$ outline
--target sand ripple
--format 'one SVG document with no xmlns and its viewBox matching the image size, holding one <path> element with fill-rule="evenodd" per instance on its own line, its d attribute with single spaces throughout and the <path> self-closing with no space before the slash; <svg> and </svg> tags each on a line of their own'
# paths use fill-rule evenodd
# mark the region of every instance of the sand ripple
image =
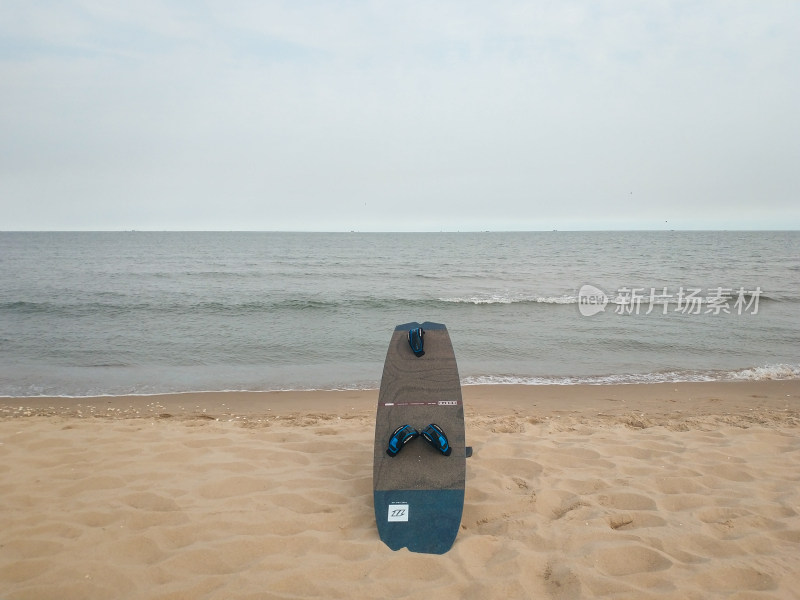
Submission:
<svg viewBox="0 0 800 600">
<path fill-rule="evenodd" d="M 466 501 L 460 534 L 452 551 L 442 557 L 390 551 L 377 539 L 371 497 L 372 416 L 366 413 L 346 419 L 308 414 L 246 422 L 164 418 L 111 420 L 44 417 L 0 420 L 0 504 L 0 595 L 4 600 L 118 598 L 157 600 L 307 598 L 579 598 L 797 598 L 800 587 L 800 435 L 795 427 L 761 423 L 670 426 L 619 420 L 543 420 L 524 415 L 470 417 L 467 434 L 476 454 L 469 460 Z"/>
</svg>

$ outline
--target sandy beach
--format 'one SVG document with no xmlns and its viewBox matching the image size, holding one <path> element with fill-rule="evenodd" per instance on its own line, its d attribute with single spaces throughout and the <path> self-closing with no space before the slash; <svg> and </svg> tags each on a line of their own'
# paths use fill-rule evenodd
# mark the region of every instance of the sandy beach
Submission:
<svg viewBox="0 0 800 600">
<path fill-rule="evenodd" d="M 378 538 L 372 506 L 372 443 L 377 391 L 224 393 L 85 398 L 0 398 L 0 599 L 136 599 L 405 598 L 686 598 L 800 599 L 800 380 L 784 381 L 603 386 L 465 386 L 467 440 L 475 452 L 467 462 L 466 498 L 460 533 L 451 551 L 441 557 L 389 550 Z"/>
</svg>

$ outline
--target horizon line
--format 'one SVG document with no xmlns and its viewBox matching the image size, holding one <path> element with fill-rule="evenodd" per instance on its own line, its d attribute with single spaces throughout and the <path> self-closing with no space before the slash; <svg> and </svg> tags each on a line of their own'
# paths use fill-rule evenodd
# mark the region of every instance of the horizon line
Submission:
<svg viewBox="0 0 800 600">
<path fill-rule="evenodd" d="M 433 234 L 442 233 L 611 233 L 630 232 L 655 233 L 690 232 L 799 232 L 800 228 L 673 228 L 667 229 L 627 228 L 591 229 L 585 228 L 565 229 L 461 229 L 419 230 L 381 230 L 337 229 L 327 230 L 305 229 L 159 229 L 137 229 L 16 229 L 0 230 L 0 233 L 296 233 L 309 234 L 313 233 L 328 234 L 344 234 L 411 233 L 418 234 L 429 233 Z"/>
</svg>

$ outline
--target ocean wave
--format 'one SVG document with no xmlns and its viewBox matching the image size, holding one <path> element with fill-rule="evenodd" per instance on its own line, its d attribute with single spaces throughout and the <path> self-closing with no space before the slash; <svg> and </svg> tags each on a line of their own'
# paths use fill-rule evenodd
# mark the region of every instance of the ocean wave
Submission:
<svg viewBox="0 0 800 600">
<path fill-rule="evenodd" d="M 34 314 L 51 311 L 52 307 L 51 303 L 34 302 L 24 301 L 13 301 L 0 303 L 0 311 L 6 311 L 21 314 Z"/>
<path fill-rule="evenodd" d="M 10 390 L 0 391 L 0 399 L 45 398 L 80 399 L 97 398 L 144 397 L 155 397 L 167 395 L 174 396 L 189 396 L 201 394 L 255 394 L 285 392 L 334 392 L 375 391 L 379 389 L 379 382 L 367 382 L 348 385 L 337 385 L 329 387 L 309 386 L 279 386 L 263 388 L 255 387 L 208 389 L 182 389 L 172 386 L 124 389 L 125 390 L 83 389 L 71 393 L 54 391 L 49 388 L 21 387 Z"/>
<path fill-rule="evenodd" d="M 696 307 L 706 308 L 713 305 L 718 305 L 721 311 L 726 309 L 730 311 L 738 310 L 737 300 L 742 306 L 742 311 L 746 306 L 753 307 L 758 303 L 779 302 L 794 302 L 800 300 L 791 297 L 769 296 L 763 294 L 754 299 L 752 295 L 745 295 L 741 300 L 736 296 L 728 296 L 716 297 L 712 295 L 689 297 L 679 297 L 672 295 L 665 296 L 657 294 L 651 297 L 649 293 L 633 297 L 629 294 L 619 294 L 615 293 L 607 295 L 607 301 L 609 305 L 620 306 L 661 306 L 666 305 L 688 311 Z M 480 294 L 450 297 L 439 297 L 437 301 L 448 303 L 481 305 L 504 304 L 535 304 L 568 305 L 578 304 L 580 300 L 579 296 L 566 294 L 553 296 L 519 295 L 498 293 L 499 294 Z"/>
<path fill-rule="evenodd" d="M 733 380 L 748 381 L 783 380 L 800 379 L 800 365 L 776 364 L 744 369 L 730 373 L 729 378 Z"/>
<path fill-rule="evenodd" d="M 622 374 L 576 376 L 538 376 L 496 375 L 476 376 L 463 378 L 461 382 L 463 386 L 476 385 L 596 385 L 634 384 L 651 383 L 716 381 L 712 376 L 699 373 L 694 374 L 682 372 L 665 372 L 663 373 Z"/>
<path fill-rule="evenodd" d="M 502 293 L 480 293 L 454 296 L 431 297 L 351 296 L 331 296 L 299 295 L 295 297 L 270 297 L 233 300 L 209 300 L 188 296 L 184 299 L 168 298 L 151 299 L 145 296 L 116 297 L 110 299 L 101 295 L 78 301 L 35 301 L 25 300 L 0 302 L 0 312 L 14 315 L 97 316 L 117 316 L 128 313 L 208 314 L 231 315 L 273 313 L 284 310 L 293 311 L 334 311 L 342 309 L 386 310 L 401 309 L 412 310 L 441 309 L 442 304 L 456 307 L 460 305 L 482 306 L 503 305 L 572 306 L 579 303 L 578 296 L 569 294 L 549 295 Z M 670 306 L 670 312 L 711 311 L 711 300 L 703 297 L 679 302 L 676 298 L 652 299 L 648 296 L 634 299 L 609 295 L 608 306 L 620 306 L 619 310 L 631 310 L 664 311 L 664 304 Z M 732 298 L 712 309 L 726 312 L 751 311 L 755 305 L 736 306 Z M 787 301 L 784 299 L 771 299 L 762 295 L 758 302 Z"/>
<path fill-rule="evenodd" d="M 578 300 L 558 297 L 521 299 L 496 296 L 465 298 L 412 298 L 371 296 L 353 297 L 327 297 L 299 296 L 293 297 L 238 301 L 202 300 L 198 299 L 150 301 L 146 298 L 134 298 L 109 302 L 101 300 L 78 302 L 33 302 L 25 301 L 0 303 L 0 313 L 22 316 L 86 317 L 103 318 L 115 318 L 126 315 L 140 314 L 142 318 L 160 314 L 221 316 L 219 317 L 271 314 L 306 311 L 323 313 L 344 310 L 382 311 L 401 310 L 422 312 L 441 309 L 442 302 L 450 304 L 508 304 L 522 302 L 542 304 L 574 304 Z"/>
<path fill-rule="evenodd" d="M 93 301 L 68 303 L 19 301 L 0 303 L 0 313 L 5 312 L 18 315 L 97 316 L 106 315 L 113 316 L 125 313 L 174 313 L 179 314 L 202 313 L 217 314 L 268 313 L 283 310 L 328 310 L 346 307 L 382 308 L 395 303 L 413 303 L 414 301 L 382 299 L 378 298 L 354 299 L 341 298 L 333 299 L 323 299 L 298 297 L 292 298 L 237 302 L 207 301 L 162 302 L 132 301 L 109 302 Z"/>
<path fill-rule="evenodd" d="M 749 293 L 742 296 L 726 294 L 719 296 L 712 294 L 691 296 L 687 294 L 682 296 L 671 294 L 666 295 L 656 294 L 652 296 L 649 292 L 643 295 L 638 291 L 635 297 L 630 294 L 616 294 L 607 296 L 608 304 L 623 305 L 634 305 L 638 304 L 645 305 L 658 305 L 703 306 L 715 304 L 733 309 L 738 301 L 746 305 L 760 303 L 788 301 L 796 301 L 791 298 L 784 298 L 777 296 L 770 296 L 763 294 L 757 296 Z"/>
<path fill-rule="evenodd" d="M 462 386 L 486 385 L 521 385 L 534 386 L 557 385 L 561 386 L 580 385 L 617 385 L 640 384 L 717 382 L 800 380 L 800 364 L 774 364 L 735 370 L 671 371 L 647 373 L 565 376 L 488 375 L 467 376 L 461 379 Z M 68 398 L 135 396 L 155 396 L 165 394 L 196 394 L 222 392 L 237 392 L 246 393 L 292 391 L 353 391 L 378 390 L 380 382 L 366 379 L 344 383 L 332 383 L 328 385 L 248 385 L 233 387 L 227 385 L 199 387 L 186 386 L 175 383 L 102 384 L 98 382 L 93 384 L 67 383 L 7 385 L 0 389 L 0 398 L 38 397 L 42 396 Z"/>
<path fill-rule="evenodd" d="M 471 385 L 603 385 L 626 384 L 704 382 L 786 380 L 800 379 L 800 365 L 776 364 L 728 371 L 718 370 L 692 371 L 686 370 L 645 373 L 595 375 L 579 376 L 540 376 L 494 375 L 471 376 L 462 378 L 461 383 L 466 386 Z"/>
<path fill-rule="evenodd" d="M 472 304 L 476 305 L 491 304 L 557 304 L 561 305 L 566 304 L 577 304 L 579 299 L 575 296 L 564 295 L 562 296 L 542 296 L 520 295 L 497 294 L 487 295 L 477 295 L 457 297 L 441 297 L 437 299 L 440 302 L 462 304 Z"/>
</svg>

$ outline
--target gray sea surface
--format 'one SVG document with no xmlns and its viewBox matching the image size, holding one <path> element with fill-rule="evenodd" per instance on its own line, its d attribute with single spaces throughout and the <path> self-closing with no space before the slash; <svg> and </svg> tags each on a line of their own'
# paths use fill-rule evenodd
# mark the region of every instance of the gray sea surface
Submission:
<svg viewBox="0 0 800 600">
<path fill-rule="evenodd" d="M 661 232 L 399 233 L 89 232 L 0 232 L 0 396 L 76 396 L 224 390 L 329 389 L 377 388 L 388 343 L 395 325 L 412 321 L 444 322 L 450 331 L 463 383 L 612 383 L 789 378 L 800 378 L 800 232 Z"/>
</svg>

